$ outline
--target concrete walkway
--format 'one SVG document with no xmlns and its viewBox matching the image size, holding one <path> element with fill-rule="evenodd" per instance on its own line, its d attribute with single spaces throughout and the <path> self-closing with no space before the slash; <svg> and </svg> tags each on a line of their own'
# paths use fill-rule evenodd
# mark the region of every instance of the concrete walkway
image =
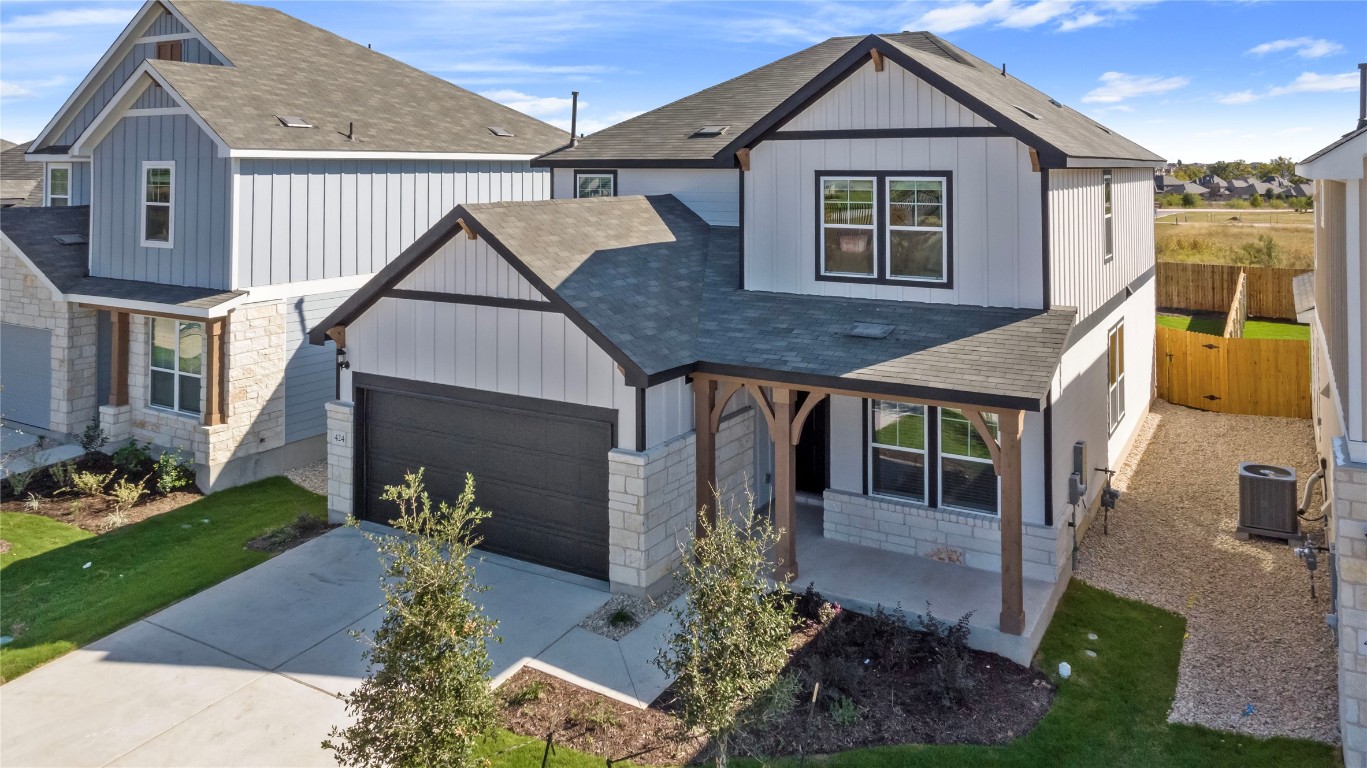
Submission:
<svg viewBox="0 0 1367 768">
<path fill-rule="evenodd" d="M 335 766 L 332 755 L 319 747 L 331 728 L 348 720 L 337 693 L 353 691 L 365 674 L 361 642 L 349 636 L 350 630 L 373 631 L 381 619 L 380 566 L 373 547 L 356 530 L 343 528 L 331 532 L 0 687 L 0 760 L 6 766 Z M 610 597 L 601 583 L 494 556 L 485 556 L 475 564 L 477 580 L 491 588 L 480 597 L 504 641 L 490 647 L 496 685 L 528 664 L 640 707 L 656 697 L 669 683 L 651 664 L 657 643 L 670 626 L 662 613 L 618 643 L 576 627 Z"/>
<path fill-rule="evenodd" d="M 76 459 L 84 453 L 80 447 L 32 430 L 4 425 L 0 427 L 0 477 L 7 478 L 11 475 L 41 468 L 64 461 Z"/>
</svg>

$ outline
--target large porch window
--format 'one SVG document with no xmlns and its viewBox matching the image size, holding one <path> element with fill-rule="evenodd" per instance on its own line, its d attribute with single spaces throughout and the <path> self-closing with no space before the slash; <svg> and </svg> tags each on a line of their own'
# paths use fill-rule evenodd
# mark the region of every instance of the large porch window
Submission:
<svg viewBox="0 0 1367 768">
<path fill-rule="evenodd" d="M 200 414 L 205 337 L 203 324 L 158 317 L 152 320 L 150 380 L 150 405 L 189 414 Z"/>
<path fill-rule="evenodd" d="M 889 401 L 870 400 L 869 462 L 869 491 L 876 495 L 895 497 L 931 506 L 996 515 L 999 510 L 999 484 L 990 449 L 966 415 L 960 410 Z M 999 434 L 996 414 L 985 413 L 983 419 L 994 438 Z"/>
</svg>

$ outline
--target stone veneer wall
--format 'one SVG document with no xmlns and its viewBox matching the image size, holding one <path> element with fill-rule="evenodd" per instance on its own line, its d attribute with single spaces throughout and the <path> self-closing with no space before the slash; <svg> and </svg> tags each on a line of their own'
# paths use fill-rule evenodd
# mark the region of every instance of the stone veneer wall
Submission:
<svg viewBox="0 0 1367 768">
<path fill-rule="evenodd" d="M 681 560 L 680 546 L 692 535 L 695 525 L 695 476 L 694 433 L 690 432 L 641 452 L 616 449 L 609 452 L 609 576 L 613 591 L 634 594 L 658 594 L 670 587 L 669 577 Z M 724 507 L 734 509 L 745 502 L 745 490 L 749 486 L 754 465 L 755 440 L 753 407 L 726 416 L 717 435 L 717 476 Z"/>
<path fill-rule="evenodd" d="M 1334 460 L 1328 471 L 1332 472 L 1333 518 L 1336 531 L 1337 601 L 1339 656 L 1339 709 L 1344 761 L 1347 768 L 1367 768 L 1367 465 L 1350 462 L 1345 439 L 1339 438 L 1334 441 Z"/>
<path fill-rule="evenodd" d="M 350 401 L 329 401 L 325 406 L 327 417 L 328 509 L 329 523 L 336 525 L 344 524 L 353 512 L 353 487 L 354 404 Z"/>
<path fill-rule="evenodd" d="M 97 417 L 97 312 L 63 301 L 55 300 L 50 290 L 7 243 L 0 241 L 0 322 L 51 331 L 51 361 L 34 361 L 52 366 L 49 422 L 48 429 L 56 433 L 76 434 Z"/>
<path fill-rule="evenodd" d="M 830 489 L 825 492 L 823 533 L 828 538 L 855 544 L 958 563 L 977 569 L 1001 572 L 1001 536 L 999 519 L 993 516 L 932 508 L 888 498 L 868 496 Z M 1028 578 L 1054 582 L 1070 567 L 1071 538 L 1065 534 L 1066 524 L 1053 528 L 1025 523 L 1022 536 L 1023 574 Z"/>
</svg>

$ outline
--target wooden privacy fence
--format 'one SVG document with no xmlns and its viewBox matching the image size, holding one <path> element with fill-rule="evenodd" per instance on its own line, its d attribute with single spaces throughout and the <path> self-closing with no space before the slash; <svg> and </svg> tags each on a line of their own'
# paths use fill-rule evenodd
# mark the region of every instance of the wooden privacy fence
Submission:
<svg viewBox="0 0 1367 768">
<path fill-rule="evenodd" d="M 1234 265 L 1158 262 L 1156 266 L 1157 307 L 1227 313 L 1235 296 L 1241 273 L 1247 273 L 1247 315 L 1253 317 L 1296 320 L 1296 312 L 1292 281 L 1295 276 L 1309 270 L 1277 267 L 1243 267 Z"/>
<path fill-rule="evenodd" d="M 1309 341 L 1300 340 L 1225 338 L 1159 326 L 1156 335 L 1156 376 L 1159 397 L 1171 403 L 1214 412 L 1311 419 L 1311 395 Z"/>
<path fill-rule="evenodd" d="M 1234 297 L 1228 310 L 1222 336 L 1226 338 L 1242 338 L 1248 316 L 1248 282 L 1247 275 L 1241 272 L 1237 282 Z"/>
</svg>

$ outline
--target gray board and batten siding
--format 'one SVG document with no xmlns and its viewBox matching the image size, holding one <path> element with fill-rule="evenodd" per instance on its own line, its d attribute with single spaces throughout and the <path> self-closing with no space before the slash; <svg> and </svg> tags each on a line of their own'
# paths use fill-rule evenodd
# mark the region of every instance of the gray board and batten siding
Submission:
<svg viewBox="0 0 1367 768">
<path fill-rule="evenodd" d="M 180 34 L 186 34 L 190 31 L 174 16 L 167 12 L 163 12 L 152 20 L 144 32 L 144 36 L 156 36 Z"/>
<path fill-rule="evenodd" d="M 285 424 L 285 443 L 324 434 L 326 427 L 324 403 L 336 397 L 336 368 L 335 345 L 330 341 L 322 346 L 311 345 L 308 340 L 308 331 L 322 321 L 350 295 L 348 291 L 292 298 L 286 304 Z"/>
<path fill-rule="evenodd" d="M 228 290 L 230 286 L 230 160 L 218 157 L 214 143 L 188 115 L 162 115 L 123 118 L 94 150 L 96 204 L 92 206 L 91 241 L 103 245 L 91 251 L 91 276 Z M 143 161 L 167 160 L 175 162 L 172 248 L 141 247 L 141 206 Z"/>
<path fill-rule="evenodd" d="M 132 106 L 133 109 L 158 109 L 175 108 L 183 106 L 156 82 L 148 85 L 141 95 L 135 100 Z"/>
<path fill-rule="evenodd" d="M 502 200 L 542 200 L 550 197 L 550 169 L 530 168 L 528 161 L 241 160 L 238 178 L 238 282 L 242 288 L 375 273 L 458 204 Z"/>
<path fill-rule="evenodd" d="M 156 58 L 156 43 L 135 43 L 127 54 L 94 91 L 72 120 L 49 145 L 70 146 L 100 113 L 143 61 Z M 187 38 L 182 43 L 182 61 L 190 63 L 223 65 L 198 38 Z"/>
</svg>

